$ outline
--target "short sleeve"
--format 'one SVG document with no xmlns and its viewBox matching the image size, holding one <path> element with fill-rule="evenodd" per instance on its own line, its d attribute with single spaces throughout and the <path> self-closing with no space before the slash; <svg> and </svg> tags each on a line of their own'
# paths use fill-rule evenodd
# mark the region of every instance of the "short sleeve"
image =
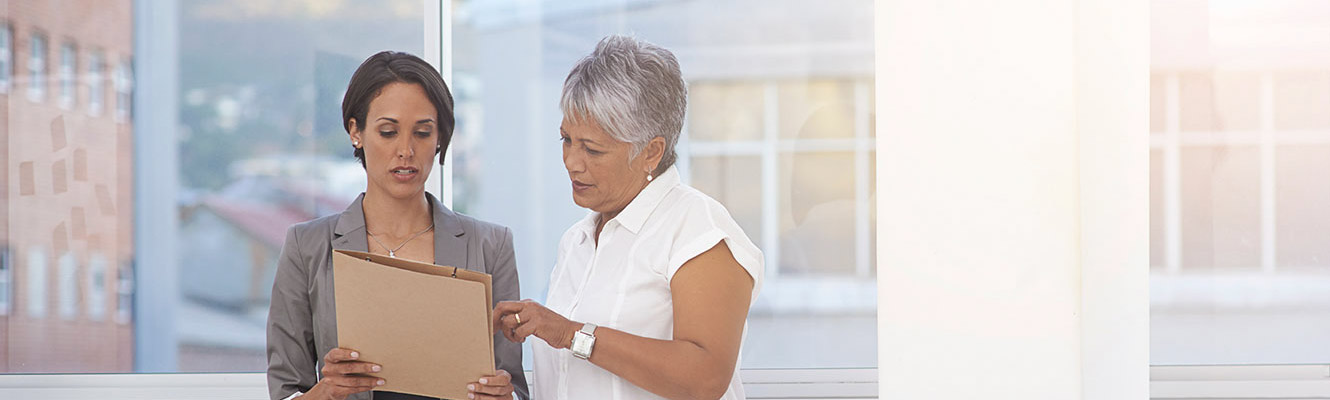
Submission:
<svg viewBox="0 0 1330 400">
<path fill-rule="evenodd" d="M 763 258 L 761 252 L 751 241 L 729 214 L 719 203 L 708 198 L 703 201 L 691 202 L 684 208 L 678 225 L 665 274 L 668 281 L 672 281 L 673 277 L 685 263 L 714 247 L 724 239 L 736 262 L 754 279 L 753 298 L 755 300 L 763 278 Z"/>
</svg>

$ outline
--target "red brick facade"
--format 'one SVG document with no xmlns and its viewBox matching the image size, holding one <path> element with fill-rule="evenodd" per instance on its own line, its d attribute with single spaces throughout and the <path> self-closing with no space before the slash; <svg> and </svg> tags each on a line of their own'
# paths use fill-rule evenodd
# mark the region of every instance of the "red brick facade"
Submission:
<svg viewBox="0 0 1330 400">
<path fill-rule="evenodd" d="M 0 234 L 0 248 L 9 249 L 9 293 L 7 314 L 0 315 L 0 372 L 131 372 L 133 367 L 132 319 L 122 318 L 120 271 L 132 262 L 132 132 L 128 115 L 117 112 L 115 71 L 130 66 L 133 45 L 132 4 L 131 0 L 57 0 L 48 1 L 10 1 L 0 8 L 0 21 L 10 32 L 11 75 L 8 90 L 0 94 L 0 144 Z M 30 97 L 32 40 L 34 34 L 46 38 L 44 96 Z M 73 102 L 61 104 L 62 47 L 73 45 L 75 86 Z M 101 83 L 100 112 L 90 107 L 93 78 Z M 101 70 L 95 75 L 88 71 L 94 54 L 101 54 Z M 43 282 L 42 288 L 33 288 L 32 282 Z"/>
</svg>

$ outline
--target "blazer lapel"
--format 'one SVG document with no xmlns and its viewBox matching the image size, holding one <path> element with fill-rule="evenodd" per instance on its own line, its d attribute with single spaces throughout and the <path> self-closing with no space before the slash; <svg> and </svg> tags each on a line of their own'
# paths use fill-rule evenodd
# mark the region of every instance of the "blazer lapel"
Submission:
<svg viewBox="0 0 1330 400">
<path fill-rule="evenodd" d="M 434 250 L 435 264 L 443 266 L 449 266 L 475 270 L 468 262 L 468 250 L 466 234 L 458 215 L 446 207 L 436 198 L 427 191 L 426 195 L 433 208 L 433 215 L 435 228 L 434 237 L 435 241 Z"/>
<path fill-rule="evenodd" d="M 357 198 L 339 217 L 334 233 L 332 244 L 333 248 L 339 250 L 350 250 L 368 252 L 368 246 L 362 202 L 365 194 L 361 193 Z"/>
</svg>

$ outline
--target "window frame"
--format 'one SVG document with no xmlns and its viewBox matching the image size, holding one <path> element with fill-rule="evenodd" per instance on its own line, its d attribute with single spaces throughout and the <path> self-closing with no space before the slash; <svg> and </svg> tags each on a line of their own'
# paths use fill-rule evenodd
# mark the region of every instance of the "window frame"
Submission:
<svg viewBox="0 0 1330 400">
<path fill-rule="evenodd" d="M 1164 250 L 1162 266 L 1150 261 L 1151 299 L 1152 307 L 1160 305 L 1155 303 L 1158 299 L 1172 297 L 1175 287 L 1185 287 L 1187 283 L 1211 277 L 1193 275 L 1193 269 L 1205 269 L 1184 266 L 1183 256 L 1182 154 L 1184 150 L 1198 148 L 1254 147 L 1258 150 L 1259 234 L 1259 263 L 1233 268 L 1209 266 L 1225 273 L 1260 275 L 1264 278 L 1293 277 L 1306 272 L 1305 268 L 1278 266 L 1277 183 L 1279 146 L 1291 144 L 1330 145 L 1330 130 L 1281 130 L 1276 127 L 1275 71 L 1257 66 L 1243 66 L 1205 69 L 1179 67 L 1152 69 L 1149 74 L 1162 77 L 1164 110 L 1163 128 L 1149 132 L 1149 151 L 1160 153 L 1163 209 Z M 1182 125 L 1182 77 L 1190 73 L 1253 73 L 1257 75 L 1258 95 L 1258 127 L 1254 130 L 1214 130 L 1194 131 L 1184 130 Z M 1239 289 L 1269 286 L 1277 288 L 1288 287 L 1277 280 L 1248 281 L 1239 286 L 1225 286 L 1239 293 L 1252 291 Z M 1223 371 L 1227 367 L 1239 372 L 1216 372 L 1221 375 L 1241 372 L 1245 366 L 1234 364 L 1206 364 L 1204 369 L 1192 369 L 1188 371 Z M 1152 363 L 1152 367 L 1169 368 L 1177 365 Z M 1251 296 L 1238 295 L 1243 301 L 1254 300 Z M 1268 364 L 1270 365 L 1302 366 L 1304 364 Z"/>
<path fill-rule="evenodd" d="M 780 312 L 798 312 L 834 309 L 838 311 L 871 312 L 877 308 L 874 262 L 870 259 L 872 240 L 871 204 L 870 159 L 876 155 L 876 138 L 870 134 L 872 83 L 858 78 L 850 78 L 854 109 L 853 122 L 855 129 L 853 137 L 830 139 L 789 139 L 780 137 L 779 114 L 779 80 L 762 81 L 762 133 L 759 139 L 739 141 L 709 141 L 692 139 L 686 123 L 680 146 L 679 166 L 686 182 L 690 180 L 692 158 L 700 157 L 756 156 L 761 164 L 762 207 L 760 232 L 752 232 L 759 240 L 768 264 L 764 278 L 763 297 L 754 307 Z M 801 153 L 849 153 L 853 155 L 855 174 L 855 270 L 853 274 L 788 275 L 780 271 L 780 235 L 779 228 L 781 201 L 779 180 L 780 158 Z M 793 299 L 798 301 L 783 301 L 779 299 Z"/>
<path fill-rule="evenodd" d="M 91 394 L 110 400 L 152 398 L 226 399 L 245 398 L 267 398 L 266 374 L 262 373 L 188 373 L 180 374 L 0 374 L 0 398 L 64 398 L 85 397 Z M 1267 366 L 1253 365 L 1249 366 L 1156 366 L 1150 368 L 1150 398 L 1157 399 L 1241 398 L 1284 399 L 1290 400 L 1325 397 L 1330 391 L 1330 365 L 1297 365 Z M 775 369 L 743 370 L 739 372 L 749 399 L 878 399 L 879 373 L 878 369 L 861 369 L 813 369 L 797 370 Z M 531 383 L 531 370 L 526 372 Z"/>
<path fill-rule="evenodd" d="M 0 398 L 75 398 L 93 396 L 109 400 L 155 398 L 207 399 L 268 398 L 266 375 L 262 373 L 231 373 L 191 374 L 20 374 L 0 375 Z M 748 399 L 875 399 L 878 395 L 878 374 L 876 369 L 827 369 L 823 370 L 745 370 L 740 372 Z M 526 371 L 527 382 L 533 382 L 531 371 Z"/>
</svg>

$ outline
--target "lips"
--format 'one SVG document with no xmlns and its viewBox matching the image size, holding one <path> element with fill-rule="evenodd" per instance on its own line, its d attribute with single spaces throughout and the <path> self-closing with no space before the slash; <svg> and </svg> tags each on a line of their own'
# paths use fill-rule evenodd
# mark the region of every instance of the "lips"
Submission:
<svg viewBox="0 0 1330 400">
<path fill-rule="evenodd" d="M 594 186 L 594 185 L 587 184 L 574 179 L 572 183 L 573 190 L 576 192 L 580 192 L 588 189 Z"/>
<path fill-rule="evenodd" d="M 404 182 L 414 179 L 419 173 L 419 169 L 408 166 L 400 166 L 394 168 L 389 171 L 392 176 L 398 180 Z"/>
</svg>

